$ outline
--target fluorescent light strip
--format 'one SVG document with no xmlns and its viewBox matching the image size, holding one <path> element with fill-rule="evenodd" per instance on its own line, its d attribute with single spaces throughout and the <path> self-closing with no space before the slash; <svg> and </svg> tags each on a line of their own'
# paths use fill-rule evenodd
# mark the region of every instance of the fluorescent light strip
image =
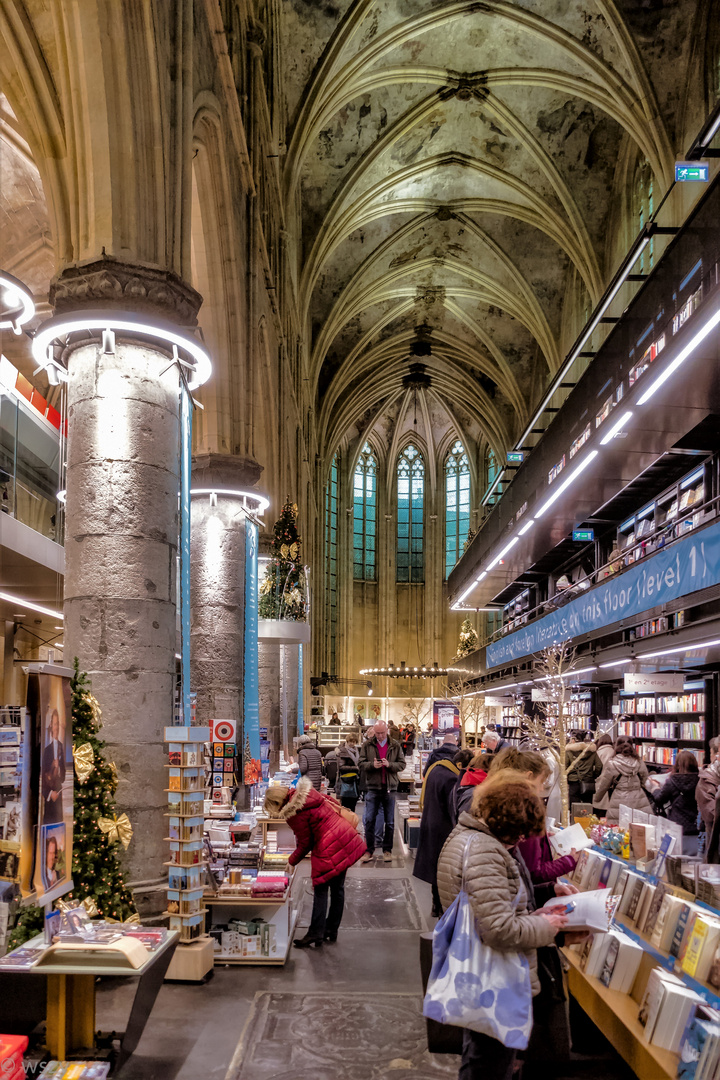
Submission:
<svg viewBox="0 0 720 1080">
<path fill-rule="evenodd" d="M 695 350 L 715 327 L 720 323 L 720 306 L 677 356 L 655 380 L 638 400 L 638 405 L 642 405 L 648 402 L 653 395 Z"/>
<path fill-rule="evenodd" d="M 635 659 L 642 660 L 667 655 L 689 652 L 720 645 L 720 639 L 715 639 L 698 643 L 694 643 L 664 650 L 648 653 L 641 654 Z"/>
<path fill-rule="evenodd" d="M 611 668 L 628 664 L 633 662 L 633 658 L 626 659 L 603 663 L 598 666 L 601 668 Z"/>
<path fill-rule="evenodd" d="M 688 477 L 681 483 L 681 490 L 685 490 L 699 479 L 703 477 L 704 473 L 704 467 L 701 467 Z"/>
<path fill-rule="evenodd" d="M 519 530 L 518 536 L 524 536 L 534 524 L 536 519 L 532 518 Z"/>
<path fill-rule="evenodd" d="M 555 679 L 567 679 L 577 675 L 588 673 L 596 670 L 596 666 L 592 666 L 585 668 L 571 671 L 561 675 L 549 676 L 536 680 L 540 682 L 552 681 Z"/>
<path fill-rule="evenodd" d="M 39 612 L 39 613 L 64 620 L 64 613 L 30 602 L 10 593 L 0 592 L 0 599 L 26 609 Z"/>
<path fill-rule="evenodd" d="M 646 236 L 642 238 L 632 261 L 627 263 L 618 281 L 602 306 L 587 326 L 585 332 L 566 362 L 557 374 L 553 383 L 538 409 L 520 439 L 516 444 L 516 449 L 521 448 L 552 399 L 560 384 L 599 323 L 606 311 L 624 283 L 626 278 L 630 272 L 650 238 Z"/>
<path fill-rule="evenodd" d="M 620 419 L 615 423 L 601 440 L 600 445 L 606 445 L 620 432 L 627 422 L 633 415 L 632 411 L 626 411 Z"/>
<path fill-rule="evenodd" d="M 536 519 L 546 512 L 546 511 L 564 492 L 585 469 L 598 455 L 599 451 L 595 450 L 590 452 L 560 486 L 541 507 L 535 514 Z"/>
<path fill-rule="evenodd" d="M 515 536 L 486 568 L 481 577 L 483 577 L 497 565 L 502 560 L 504 556 L 515 544 L 519 542 L 519 537 Z M 478 582 L 482 579 L 481 578 L 477 578 Z"/>
</svg>

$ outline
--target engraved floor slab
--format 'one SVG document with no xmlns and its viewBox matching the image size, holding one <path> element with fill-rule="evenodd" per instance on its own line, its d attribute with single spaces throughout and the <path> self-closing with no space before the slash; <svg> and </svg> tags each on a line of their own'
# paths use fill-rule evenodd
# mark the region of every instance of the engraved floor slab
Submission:
<svg viewBox="0 0 720 1080">
<path fill-rule="evenodd" d="M 347 877 L 345 891 L 345 909 L 340 930 L 385 930 L 422 932 L 425 927 L 410 878 L 390 878 L 383 880 L 379 871 L 376 877 Z M 305 886 L 306 891 L 301 910 L 299 926 L 308 926 L 310 922 L 313 897 L 311 884 L 309 880 Z"/>
<path fill-rule="evenodd" d="M 457 1076 L 458 1058 L 453 1056 L 443 1057 L 428 1054 L 424 1021 L 421 1014 L 422 998 L 415 994 L 344 993 L 340 1002 L 334 993 L 270 992 L 257 993 L 248 1022 L 225 1080 L 339 1080 L 445 1080 Z"/>
</svg>

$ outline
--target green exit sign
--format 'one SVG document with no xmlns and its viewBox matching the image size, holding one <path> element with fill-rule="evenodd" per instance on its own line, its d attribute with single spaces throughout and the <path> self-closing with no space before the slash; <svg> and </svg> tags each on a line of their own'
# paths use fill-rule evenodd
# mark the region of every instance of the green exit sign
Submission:
<svg viewBox="0 0 720 1080">
<path fill-rule="evenodd" d="M 507 464 L 519 464 L 523 462 L 524 458 L 523 452 L 507 452 Z"/>
<path fill-rule="evenodd" d="M 709 164 L 706 162 L 675 162 L 675 182 L 700 182 L 707 183 L 709 179 Z"/>
<path fill-rule="evenodd" d="M 594 541 L 594 529 L 573 529 L 572 539 L 576 542 L 589 542 Z"/>
</svg>

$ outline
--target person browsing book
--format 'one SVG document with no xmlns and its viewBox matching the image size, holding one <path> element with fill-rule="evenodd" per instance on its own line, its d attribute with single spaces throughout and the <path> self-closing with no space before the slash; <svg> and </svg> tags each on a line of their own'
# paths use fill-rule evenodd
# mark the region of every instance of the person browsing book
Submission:
<svg viewBox="0 0 720 1080">
<path fill-rule="evenodd" d="M 295 789 L 278 786 L 269 788 L 265 799 L 264 810 L 271 818 L 284 820 L 294 832 L 297 846 L 287 860 L 291 866 L 297 865 L 309 852 L 311 856 L 311 873 L 313 888 L 313 907 L 310 925 L 305 936 L 292 942 L 295 948 L 321 947 L 323 942 L 336 942 L 344 908 L 344 888 L 346 871 L 360 859 L 365 849 L 362 839 L 354 826 L 342 815 L 340 806 L 335 799 L 324 795 L 314 789 L 309 779 L 302 777 Z M 328 911 L 328 895 L 331 903 Z"/>
<path fill-rule="evenodd" d="M 511 849 L 522 839 L 542 833 L 546 815 L 542 801 L 528 781 L 518 774 L 510 776 L 503 774 L 476 787 L 470 812 L 464 811 L 443 848 L 438 864 L 438 885 L 441 903 L 447 909 L 457 896 L 464 884 L 475 918 L 476 928 L 484 944 L 495 951 L 511 950 L 523 953 L 528 962 L 533 996 L 540 993 L 536 953 L 537 947 L 550 945 L 567 921 L 562 914 L 543 912 L 532 913 L 530 897 Z M 488 1035 L 465 1029 L 459 1080 L 511 1080 L 517 1052 Z M 483 992 L 505 989 L 484 984 Z"/>
<path fill-rule="evenodd" d="M 652 795 L 655 806 L 659 810 L 664 810 L 668 819 L 682 826 L 683 830 L 683 855 L 690 856 L 697 854 L 698 838 L 698 807 L 696 792 L 699 780 L 699 768 L 696 756 L 690 750 L 683 750 L 678 753 L 669 775 L 661 789 Z"/>
</svg>

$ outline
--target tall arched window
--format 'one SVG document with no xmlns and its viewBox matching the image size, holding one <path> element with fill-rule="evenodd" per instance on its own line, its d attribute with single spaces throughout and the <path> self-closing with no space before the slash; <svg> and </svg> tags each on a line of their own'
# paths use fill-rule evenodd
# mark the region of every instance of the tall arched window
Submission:
<svg viewBox="0 0 720 1080">
<path fill-rule="evenodd" d="M 488 488 L 492 485 L 497 476 L 499 467 L 498 466 L 495 452 L 488 446 L 486 453 L 486 464 L 487 484 Z"/>
<path fill-rule="evenodd" d="M 339 454 L 336 453 L 332 462 L 325 492 L 325 538 L 326 560 L 326 622 L 328 638 L 328 661 L 330 674 L 336 674 L 336 666 L 337 656 L 336 651 L 338 602 L 337 589 L 337 537 L 338 515 L 338 486 Z"/>
<path fill-rule="evenodd" d="M 353 483 L 353 557 L 354 579 L 374 581 L 376 577 L 377 484 L 377 460 L 370 445 L 366 442 L 362 449 L 354 474 Z"/>
<path fill-rule="evenodd" d="M 424 464 L 422 456 L 415 446 L 409 444 L 399 456 L 397 470 L 397 582 L 421 583 L 424 579 L 423 566 L 423 514 L 424 492 Z"/>
<path fill-rule="evenodd" d="M 468 459 L 461 441 L 457 440 L 452 447 L 446 459 L 445 468 L 446 517 L 445 522 L 445 572 L 446 578 L 462 554 L 464 541 L 467 537 L 470 525 L 470 473 Z"/>
<path fill-rule="evenodd" d="M 633 196 L 634 200 L 634 210 L 637 233 L 641 232 L 653 214 L 654 208 L 653 173 L 648 161 L 644 159 L 639 162 L 635 172 Z M 652 269 L 654 262 L 654 237 L 651 237 L 649 242 L 640 254 L 638 272 L 645 273 Z"/>
</svg>

